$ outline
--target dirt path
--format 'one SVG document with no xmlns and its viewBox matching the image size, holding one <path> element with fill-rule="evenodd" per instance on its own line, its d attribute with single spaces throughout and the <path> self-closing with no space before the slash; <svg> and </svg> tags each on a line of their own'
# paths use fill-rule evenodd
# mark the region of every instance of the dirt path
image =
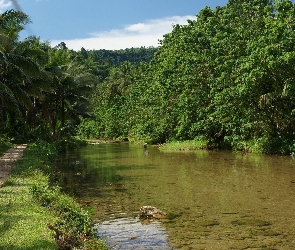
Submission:
<svg viewBox="0 0 295 250">
<path fill-rule="evenodd" d="M 9 176 L 16 160 L 21 157 L 22 157 L 24 149 L 25 149 L 27 145 L 25 144 L 21 144 L 23 145 L 16 145 L 12 148 L 8 149 L 6 153 L 1 157 L 0 158 L 0 189 L 4 183 Z"/>
</svg>

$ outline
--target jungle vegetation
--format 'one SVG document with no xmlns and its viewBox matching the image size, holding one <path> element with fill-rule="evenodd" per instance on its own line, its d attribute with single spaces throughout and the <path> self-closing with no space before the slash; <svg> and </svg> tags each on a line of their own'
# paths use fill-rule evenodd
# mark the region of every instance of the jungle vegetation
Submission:
<svg viewBox="0 0 295 250">
<path fill-rule="evenodd" d="M 151 143 L 163 143 L 171 141 L 206 140 L 208 147 L 220 147 L 238 150 L 253 151 L 271 154 L 289 154 L 295 151 L 295 85 L 294 81 L 295 53 L 295 4 L 288 0 L 229 0 L 227 5 L 213 10 L 208 7 L 200 11 L 195 20 L 188 20 L 187 25 L 175 25 L 172 32 L 164 36 L 151 62 L 136 65 L 126 62 L 110 70 L 109 74 L 104 81 L 96 86 L 91 101 L 94 117 L 82 121 L 79 128 L 80 134 L 87 137 L 110 138 L 129 138 L 129 140 L 141 140 Z"/>
<path fill-rule="evenodd" d="M 67 49 L 65 42 L 53 47 L 47 42 L 43 42 L 37 37 L 29 37 L 21 41 L 19 39 L 19 33 L 30 20 L 26 14 L 15 10 L 5 11 L 0 16 L 0 130 L 1 138 L 18 142 L 28 142 L 40 139 L 52 142 L 63 141 L 70 137 L 75 135 L 77 126 L 84 117 L 91 117 L 92 111 L 89 104 L 90 95 L 97 84 L 102 83 L 112 68 L 128 59 L 136 65 L 139 61 L 149 61 L 157 48 L 134 48 L 116 51 L 101 50 L 93 51 L 87 51 L 83 48 L 78 52 Z"/>
<path fill-rule="evenodd" d="M 83 48 L 79 51 L 69 50 L 64 42 L 54 47 L 36 37 L 29 37 L 23 40 L 19 40 L 19 33 L 30 20 L 29 16 L 19 11 L 10 10 L 0 14 L 0 136 L 1 152 L 10 145 L 6 143 L 45 141 L 51 143 L 68 144 L 75 135 L 82 138 L 123 139 L 152 143 L 183 142 L 182 147 L 188 148 L 192 145 L 201 145 L 205 143 L 207 148 L 223 148 L 271 154 L 295 154 L 295 4 L 289 0 L 229 0 L 226 6 L 211 9 L 207 7 L 200 11 L 194 20 L 188 20 L 186 25 L 174 25 L 172 32 L 165 35 L 157 48 L 135 48 L 117 51 L 96 50 L 88 51 Z M 55 188 L 47 189 L 37 186 L 31 193 L 36 197 L 60 197 Z M 36 153 L 40 153 L 42 146 L 38 145 Z M 7 182 L 6 187 L 10 188 L 11 183 Z M 82 216 L 82 220 L 90 218 Z M 187 141 L 193 141 L 188 146 Z"/>
<path fill-rule="evenodd" d="M 143 141 L 151 143 L 160 143 L 193 140 L 206 142 L 208 148 L 221 147 L 235 150 L 254 151 L 271 154 L 289 154 L 295 152 L 295 87 L 294 83 L 295 5 L 291 0 L 229 0 L 226 6 L 213 9 L 206 7 L 197 14 L 195 20 L 188 20 L 186 25 L 174 25 L 171 33 L 166 34 L 160 42 L 158 48 L 135 48 L 118 51 L 88 50 L 73 51 L 67 48 L 65 42 L 53 47 L 47 42 L 43 42 L 35 36 L 19 41 L 19 33 L 30 20 L 26 14 L 12 10 L 0 14 L 0 134 L 10 139 L 32 141 L 42 138 L 48 141 L 58 141 L 76 135 L 85 138 L 118 139 L 127 138 L 131 141 Z"/>
</svg>

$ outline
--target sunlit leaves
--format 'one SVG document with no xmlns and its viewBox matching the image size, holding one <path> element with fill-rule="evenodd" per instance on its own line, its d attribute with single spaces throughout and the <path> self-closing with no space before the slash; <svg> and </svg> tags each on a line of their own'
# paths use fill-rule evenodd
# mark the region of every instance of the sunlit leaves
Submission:
<svg viewBox="0 0 295 250">
<path fill-rule="evenodd" d="M 295 88 L 294 78 L 295 66 L 295 7 L 291 0 L 276 1 L 266 0 L 262 1 L 230 0 L 226 6 L 213 10 L 207 7 L 200 12 L 195 20 L 190 20 L 187 25 L 175 25 L 172 32 L 165 35 L 151 63 L 145 68 L 134 68 L 131 75 L 121 67 L 112 69 L 110 77 L 98 89 L 101 97 L 97 107 L 98 112 L 97 118 L 109 135 L 148 138 L 153 142 L 163 142 L 169 140 L 184 140 L 202 136 L 215 146 L 227 141 L 233 147 L 237 140 L 259 140 L 265 142 L 280 142 L 279 138 L 285 137 L 284 142 L 293 141 L 295 100 L 294 96 Z M 272 148 L 275 144 L 265 146 L 267 153 L 277 149 Z"/>
</svg>

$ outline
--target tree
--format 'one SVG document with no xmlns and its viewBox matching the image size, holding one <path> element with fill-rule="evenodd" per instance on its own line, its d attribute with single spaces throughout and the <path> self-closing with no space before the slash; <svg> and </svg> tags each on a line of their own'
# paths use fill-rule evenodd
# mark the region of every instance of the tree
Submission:
<svg viewBox="0 0 295 250">
<path fill-rule="evenodd" d="M 22 115 L 21 109 L 23 108 L 28 109 L 32 104 L 30 96 L 27 88 L 32 82 L 32 78 L 39 76 L 40 72 L 39 66 L 30 56 L 32 51 L 26 41 L 22 42 L 18 42 L 18 34 L 25 24 L 29 22 L 28 16 L 21 12 L 10 10 L 0 15 L 0 84 L 1 88 L 0 93 L 0 117 L 2 121 L 2 130 L 6 122 L 13 119 L 7 119 L 8 116 L 12 116 L 17 120 L 21 119 Z"/>
<path fill-rule="evenodd" d="M 88 100 L 88 96 L 96 80 L 94 76 L 84 70 L 83 66 L 78 64 L 71 60 L 71 53 L 65 46 L 61 45 L 54 48 L 49 51 L 49 60 L 46 67 L 46 71 L 49 72 L 51 76 L 50 80 L 51 92 L 46 94 L 45 98 L 42 101 L 42 110 L 43 116 L 51 131 L 53 140 L 66 133 L 75 132 L 74 127 L 79 121 L 81 116 L 90 116 L 88 107 L 87 109 Z M 56 133 L 58 129 L 59 133 Z"/>
</svg>

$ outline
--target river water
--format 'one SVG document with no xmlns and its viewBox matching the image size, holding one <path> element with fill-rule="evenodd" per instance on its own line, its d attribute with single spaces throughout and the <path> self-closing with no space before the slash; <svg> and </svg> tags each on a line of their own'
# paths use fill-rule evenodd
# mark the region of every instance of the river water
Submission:
<svg viewBox="0 0 295 250">
<path fill-rule="evenodd" d="M 57 171 L 59 182 L 65 191 L 73 195 L 85 206 L 92 208 L 98 236 L 106 240 L 111 249 L 212 249 L 216 250 L 231 249 L 295 249 L 295 161 L 291 157 L 265 156 L 217 151 L 197 151 L 168 153 L 162 152 L 156 147 L 150 145 L 146 151 L 142 145 L 124 143 L 120 143 L 91 145 L 68 154 Z M 140 206 L 151 205 L 167 213 L 166 218 L 154 221 L 140 221 L 138 217 Z"/>
</svg>

